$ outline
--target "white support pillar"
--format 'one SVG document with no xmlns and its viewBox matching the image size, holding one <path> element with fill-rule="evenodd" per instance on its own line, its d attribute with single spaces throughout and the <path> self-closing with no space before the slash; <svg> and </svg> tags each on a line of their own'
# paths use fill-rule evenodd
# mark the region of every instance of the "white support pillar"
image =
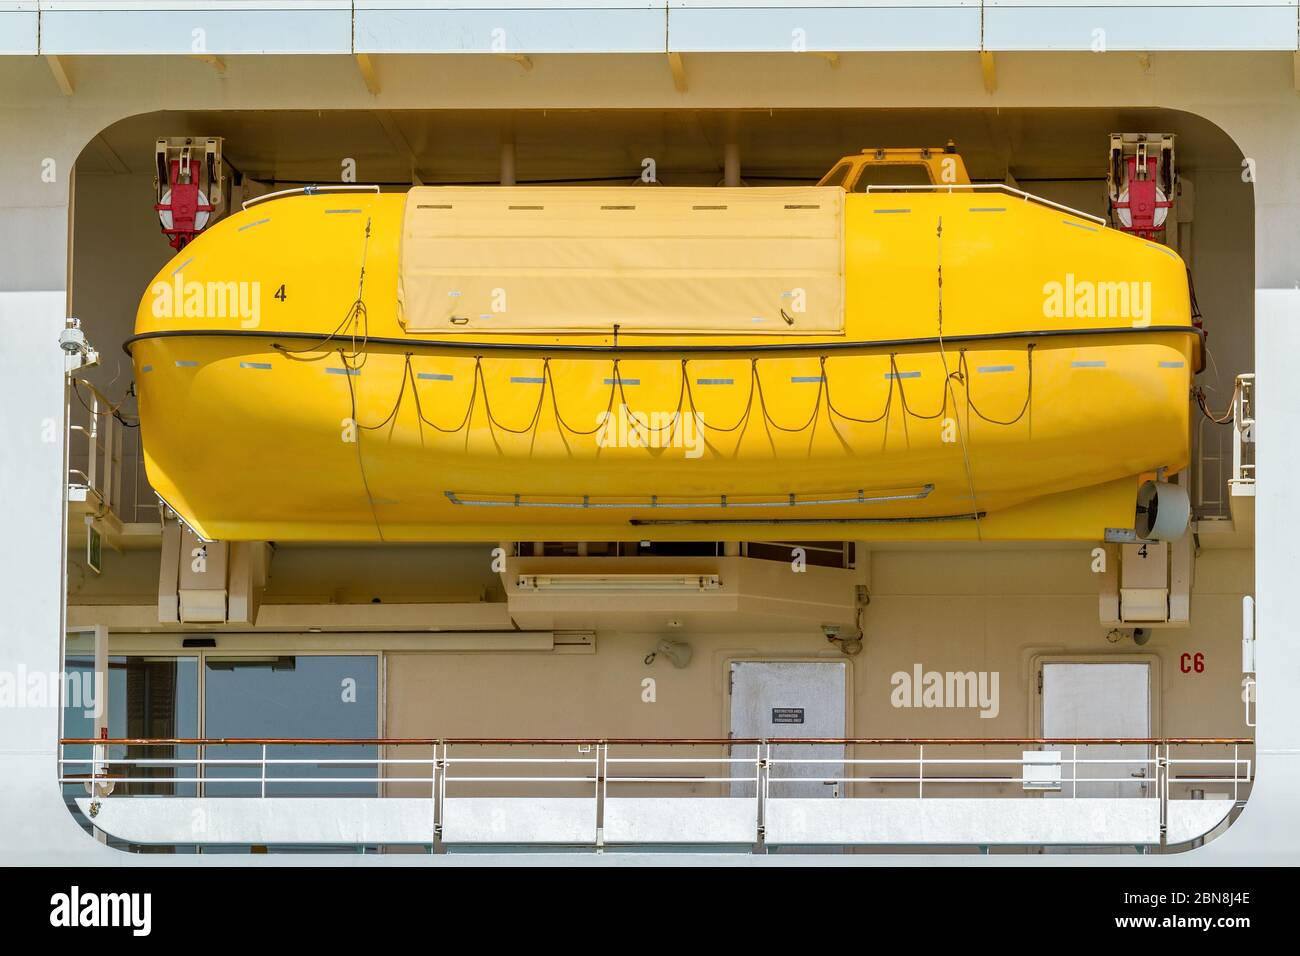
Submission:
<svg viewBox="0 0 1300 956">
<path fill-rule="evenodd" d="M 741 168 L 739 138 L 739 121 L 735 113 L 729 113 L 725 119 L 724 128 L 724 187 L 737 187 L 741 185 Z"/>
<path fill-rule="evenodd" d="M 0 335 L 6 346 L 0 353 L 0 402 L 9 412 L 0 418 L 0 488 L 10 506 L 7 518 L 9 547 L 0 550 L 0 604 L 4 609 L 4 637 L 0 641 L 0 672 L 54 675 L 63 672 L 63 614 L 66 544 L 66 402 L 64 356 L 57 343 L 67 314 L 66 291 L 0 292 Z M 89 841 L 66 809 L 53 782 L 56 774 L 61 711 L 57 697 L 46 706 L 7 708 L 0 721 L 0 821 L 23 821 L 21 826 L 9 826 L 0 842 L 0 864 L 67 861 L 70 849 L 82 860 L 108 859 L 108 850 Z"/>
<path fill-rule="evenodd" d="M 512 130 L 508 130 L 503 136 L 500 151 L 500 184 L 504 186 L 511 186 L 516 185 L 516 148 Z"/>
<path fill-rule="evenodd" d="M 741 185 L 739 143 L 729 141 L 724 146 L 724 185 L 728 187 L 737 187 Z"/>
<path fill-rule="evenodd" d="M 1284 863 L 1295 859 L 1294 833 L 1288 829 L 1294 819 L 1295 793 L 1300 791 L 1300 701 L 1294 691 L 1295 674 L 1300 673 L 1300 645 L 1292 637 L 1296 620 L 1300 618 L 1300 591 L 1294 585 L 1300 562 L 1300 484 L 1295 479 L 1300 462 L 1300 376 L 1294 375 L 1293 358 L 1300 346 L 1300 289 L 1262 289 L 1256 291 L 1255 339 L 1256 399 L 1256 507 L 1255 568 L 1257 705 L 1256 710 L 1256 780 L 1246 810 L 1223 834 L 1196 851 L 1193 862 L 1203 865 Z M 1240 732 L 1248 735 L 1243 711 Z"/>
</svg>

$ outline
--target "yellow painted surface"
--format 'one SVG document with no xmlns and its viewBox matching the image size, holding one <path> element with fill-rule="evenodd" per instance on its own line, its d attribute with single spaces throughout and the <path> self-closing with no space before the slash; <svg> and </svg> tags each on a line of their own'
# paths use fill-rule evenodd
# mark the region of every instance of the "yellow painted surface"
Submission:
<svg viewBox="0 0 1300 956">
<path fill-rule="evenodd" d="M 574 540 L 780 538 L 1096 540 L 1110 527 L 1131 527 L 1139 476 L 1188 462 L 1188 389 L 1199 360 L 1182 261 L 1166 248 L 1123 235 L 1059 210 L 995 191 L 845 195 L 843 332 L 625 332 L 613 350 L 612 330 L 546 331 L 506 317 L 497 332 L 409 334 L 398 317 L 399 251 L 407 196 L 359 194 L 302 195 L 259 204 L 216 224 L 166 266 L 140 304 L 136 335 L 185 332 L 133 342 L 148 480 L 205 537 L 229 540 Z M 639 204 L 674 190 L 629 188 Z M 337 333 L 326 343 L 293 335 Z"/>
<path fill-rule="evenodd" d="M 865 185 L 895 184 L 926 181 L 936 185 L 953 185 L 970 184 L 970 179 L 962 157 L 953 150 L 949 147 L 914 148 L 867 148 L 857 154 L 844 157 L 832 167 L 819 183 L 837 185 L 849 191 L 865 191 Z"/>
</svg>

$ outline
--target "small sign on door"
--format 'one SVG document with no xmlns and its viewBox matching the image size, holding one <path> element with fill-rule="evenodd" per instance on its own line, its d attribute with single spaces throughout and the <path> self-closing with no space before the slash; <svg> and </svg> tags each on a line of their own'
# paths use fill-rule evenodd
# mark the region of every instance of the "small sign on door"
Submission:
<svg viewBox="0 0 1300 956">
<path fill-rule="evenodd" d="M 775 707 L 771 709 L 771 723 L 776 724 L 804 724 L 804 708 L 777 708 Z"/>
</svg>

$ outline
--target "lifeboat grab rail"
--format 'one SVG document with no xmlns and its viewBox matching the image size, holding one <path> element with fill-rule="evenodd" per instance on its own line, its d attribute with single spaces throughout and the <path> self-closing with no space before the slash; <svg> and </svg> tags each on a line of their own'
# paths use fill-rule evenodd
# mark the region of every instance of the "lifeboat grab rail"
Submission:
<svg viewBox="0 0 1300 956">
<path fill-rule="evenodd" d="M 378 195 L 381 191 L 380 186 L 376 184 L 326 184 L 289 188 L 246 199 L 241 205 L 242 210 L 246 210 L 252 206 L 267 201 L 292 195 L 311 195 L 327 192 L 371 192 Z"/>
<path fill-rule="evenodd" d="M 1108 226 L 1107 220 L 1103 217 L 1088 213 L 1035 195 L 1002 183 L 970 183 L 964 184 L 871 185 L 867 185 L 866 193 L 929 191 L 980 190 L 996 191 L 1019 197 L 1029 202 L 1034 202 L 1093 222 L 1104 227 Z"/>
<path fill-rule="evenodd" d="M 580 501 L 529 501 L 519 494 L 501 496 L 495 499 L 450 491 L 443 492 L 452 505 L 482 507 L 556 508 L 581 509 L 614 509 L 647 508 L 669 510 L 687 509 L 764 508 L 775 508 L 809 506 L 869 504 L 898 501 L 924 500 L 933 492 L 935 486 L 928 482 L 917 492 L 882 495 L 868 495 L 861 489 L 854 495 L 812 498 L 801 500 L 793 493 L 774 499 L 756 501 L 734 500 L 728 495 L 719 495 L 716 500 L 664 501 L 657 495 L 651 495 L 648 501 L 592 501 L 589 495 L 583 495 Z"/>
</svg>

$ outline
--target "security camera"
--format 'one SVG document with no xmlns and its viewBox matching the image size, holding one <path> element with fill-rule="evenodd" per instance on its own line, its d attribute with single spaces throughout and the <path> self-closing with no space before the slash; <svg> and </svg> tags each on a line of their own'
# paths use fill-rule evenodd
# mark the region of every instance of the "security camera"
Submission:
<svg viewBox="0 0 1300 956">
<path fill-rule="evenodd" d="M 84 354 L 87 348 L 87 343 L 84 333 L 81 329 L 79 319 L 70 316 L 66 321 L 65 326 L 59 337 L 59 345 L 62 350 L 70 355 Z"/>
<path fill-rule="evenodd" d="M 89 344 L 81 327 L 79 319 L 72 317 L 66 319 L 65 326 L 59 336 L 59 347 L 66 355 L 65 369 L 69 371 L 97 364 L 99 355 Z"/>
<path fill-rule="evenodd" d="M 822 632 L 828 641 L 834 641 L 838 640 L 840 629 L 839 625 L 829 624 L 825 624 L 821 626 Z"/>
</svg>

